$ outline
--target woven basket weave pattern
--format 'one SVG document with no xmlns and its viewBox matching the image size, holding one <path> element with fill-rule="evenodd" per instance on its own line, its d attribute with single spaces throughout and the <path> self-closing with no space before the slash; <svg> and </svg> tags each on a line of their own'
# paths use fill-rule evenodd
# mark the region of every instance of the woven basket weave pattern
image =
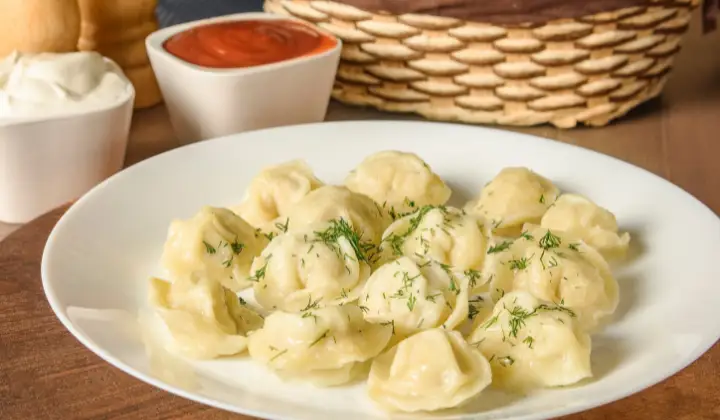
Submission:
<svg viewBox="0 0 720 420">
<path fill-rule="evenodd" d="M 430 119 L 483 124 L 530 125 L 549 123 L 562 128 L 572 127 L 579 123 L 600 126 L 624 114 L 640 103 L 659 94 L 665 83 L 681 39 L 688 28 L 692 12 L 700 0 L 674 0 L 573 19 L 565 19 L 527 27 L 504 27 L 435 16 L 375 14 L 346 5 L 329 1 L 289 0 L 266 0 L 265 11 L 289 15 L 311 22 L 343 39 L 344 47 L 333 94 L 334 99 L 350 104 L 370 106 L 387 111 L 416 113 Z"/>
</svg>

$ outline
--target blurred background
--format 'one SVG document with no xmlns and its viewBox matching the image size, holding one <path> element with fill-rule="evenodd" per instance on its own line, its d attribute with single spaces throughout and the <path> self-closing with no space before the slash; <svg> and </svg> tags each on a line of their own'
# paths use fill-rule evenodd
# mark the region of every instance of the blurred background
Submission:
<svg viewBox="0 0 720 420">
<path fill-rule="evenodd" d="M 189 21 L 230 14 L 242 12 L 255 11 L 262 11 L 263 0 L 158 0 L 157 15 L 161 27 L 168 26 Z"/>
</svg>

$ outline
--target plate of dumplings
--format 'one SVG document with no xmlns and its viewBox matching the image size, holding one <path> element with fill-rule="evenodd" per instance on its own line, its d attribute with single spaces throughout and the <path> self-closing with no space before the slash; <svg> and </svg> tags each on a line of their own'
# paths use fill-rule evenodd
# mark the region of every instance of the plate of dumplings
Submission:
<svg viewBox="0 0 720 420">
<path fill-rule="evenodd" d="M 58 318 L 78 340 L 109 363 L 151 385 L 206 405 L 261 418 L 290 420 L 371 419 L 544 419 L 588 410 L 644 390 L 683 369 L 714 345 L 720 335 L 720 267 L 714 261 L 720 253 L 720 221 L 712 211 L 680 188 L 636 166 L 582 148 L 505 131 L 449 124 L 371 121 L 314 124 L 270 129 L 199 142 L 154 157 L 116 174 L 77 201 L 54 228 L 43 254 L 42 275 L 46 296 Z"/>
</svg>

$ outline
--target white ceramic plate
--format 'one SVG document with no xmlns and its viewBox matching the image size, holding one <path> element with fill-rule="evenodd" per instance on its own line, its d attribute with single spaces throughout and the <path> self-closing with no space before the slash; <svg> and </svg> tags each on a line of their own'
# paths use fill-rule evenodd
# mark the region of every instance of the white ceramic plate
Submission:
<svg viewBox="0 0 720 420">
<path fill-rule="evenodd" d="M 593 338 L 592 361 L 596 379 L 575 387 L 544 391 L 520 398 L 488 391 L 468 407 L 430 416 L 445 419 L 539 419 L 577 412 L 613 401 L 648 387 L 679 371 L 704 353 L 720 337 L 720 219 L 704 205 L 669 182 L 621 161 L 573 146 L 503 131 L 458 125 L 409 122 L 349 122 L 299 126 L 253 132 L 195 144 L 157 156 L 123 171 L 84 196 L 66 213 L 49 237 L 42 262 L 42 277 L 47 298 L 60 320 L 83 344 L 110 363 L 145 382 L 187 398 L 220 408 L 265 418 L 303 420 L 344 420 L 388 418 L 365 397 L 363 386 L 331 389 L 284 383 L 249 359 L 184 363 L 143 344 L 136 316 L 145 303 L 147 277 L 159 273 L 158 262 L 170 219 L 191 217 L 202 205 L 226 206 L 237 203 L 250 179 L 264 166 L 295 158 L 304 158 L 327 183 L 338 183 L 366 154 L 385 149 L 413 150 L 426 160 L 455 190 L 450 204 L 464 202 L 504 166 L 525 165 L 552 179 L 565 191 L 581 192 L 616 213 L 622 228 L 633 232 L 635 259 L 617 272 L 622 297 L 614 325 Z"/>
</svg>

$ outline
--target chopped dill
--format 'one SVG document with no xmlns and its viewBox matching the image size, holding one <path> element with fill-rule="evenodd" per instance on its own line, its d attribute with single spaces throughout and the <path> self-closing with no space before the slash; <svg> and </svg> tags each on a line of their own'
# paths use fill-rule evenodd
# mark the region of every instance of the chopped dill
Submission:
<svg viewBox="0 0 720 420">
<path fill-rule="evenodd" d="M 431 303 L 436 303 L 435 298 L 442 295 L 441 293 L 438 293 L 434 295 L 428 295 L 424 298 L 428 301 L 433 302 Z"/>
<path fill-rule="evenodd" d="M 472 320 L 477 316 L 479 312 L 478 308 L 474 305 L 473 304 L 469 304 L 468 311 L 468 317 L 471 321 Z"/>
<path fill-rule="evenodd" d="M 319 304 L 322 299 L 322 297 L 314 301 L 313 301 L 311 296 L 309 296 L 307 305 L 302 309 L 301 308 L 300 312 L 306 312 L 314 309 L 318 309 L 319 308 Z"/>
<path fill-rule="evenodd" d="M 500 316 L 496 315 L 492 317 L 481 326 L 485 329 L 491 328 L 490 327 L 496 323 L 497 323 L 499 317 Z"/>
<path fill-rule="evenodd" d="M 521 259 L 515 259 L 508 261 L 510 269 L 515 270 L 523 270 L 527 268 L 530 264 L 530 260 L 526 257 L 522 257 Z"/>
<path fill-rule="evenodd" d="M 411 294 L 408 298 L 407 303 L 408 310 L 412 312 L 414 308 L 416 301 L 416 300 L 415 296 Z"/>
<path fill-rule="evenodd" d="M 237 255 L 240 254 L 245 247 L 245 245 L 239 242 L 237 238 L 235 238 L 235 239 L 230 245 L 233 253 Z"/>
<path fill-rule="evenodd" d="M 288 350 L 286 348 L 278 353 L 270 359 L 269 358 L 269 362 L 272 362 L 278 358 L 286 353 L 287 353 Z M 275 350 L 277 350 L 276 348 Z"/>
<path fill-rule="evenodd" d="M 530 349 L 533 349 L 534 338 L 531 336 L 527 336 L 523 341 L 523 343 L 527 344 Z"/>
<path fill-rule="evenodd" d="M 329 329 L 324 332 L 315 340 L 309 345 L 309 349 L 310 348 L 317 344 L 324 339 L 327 338 L 330 331 Z"/>
<path fill-rule="evenodd" d="M 546 234 L 539 240 L 539 246 L 544 250 L 548 250 L 556 248 L 561 245 L 561 238 L 553 234 L 549 229 Z"/>
<path fill-rule="evenodd" d="M 264 278 L 266 274 L 266 270 L 267 268 L 272 255 L 269 255 L 265 260 L 265 264 L 259 269 L 255 271 L 255 272 L 252 276 L 248 278 L 249 281 L 258 282 Z"/>
<path fill-rule="evenodd" d="M 284 233 L 287 233 L 289 226 L 289 218 L 286 218 L 286 220 L 284 224 L 279 223 L 281 222 L 276 222 L 275 225 L 276 228 Z"/>
<path fill-rule="evenodd" d="M 489 247 L 486 254 L 490 254 L 502 252 L 507 250 L 512 246 L 513 242 L 511 241 L 504 241 L 499 244 L 494 246 Z"/>
<path fill-rule="evenodd" d="M 358 261 L 364 262 L 370 264 L 371 260 L 368 256 L 369 252 L 373 251 L 375 247 L 372 243 L 365 242 L 361 240 L 362 234 L 355 231 L 349 223 L 343 218 L 330 220 L 330 226 L 324 231 L 318 231 L 314 232 L 316 236 L 316 241 L 324 243 L 329 248 L 335 252 L 340 257 L 346 258 L 347 256 L 342 254 L 338 239 L 345 238 L 351 246 Z"/>
<path fill-rule="evenodd" d="M 204 240 L 203 239 L 203 243 L 208 254 L 215 254 L 216 252 L 216 248 L 214 247 Z"/>
<path fill-rule="evenodd" d="M 394 320 L 389 321 L 380 323 L 380 325 L 385 326 L 391 326 L 392 328 L 392 333 L 394 336 L 395 332 L 395 325 Z"/>
<path fill-rule="evenodd" d="M 480 271 L 472 269 L 467 269 L 469 270 L 465 270 L 463 274 L 465 275 L 468 280 L 470 290 L 477 286 L 477 281 L 481 278 L 481 274 Z"/>
</svg>

